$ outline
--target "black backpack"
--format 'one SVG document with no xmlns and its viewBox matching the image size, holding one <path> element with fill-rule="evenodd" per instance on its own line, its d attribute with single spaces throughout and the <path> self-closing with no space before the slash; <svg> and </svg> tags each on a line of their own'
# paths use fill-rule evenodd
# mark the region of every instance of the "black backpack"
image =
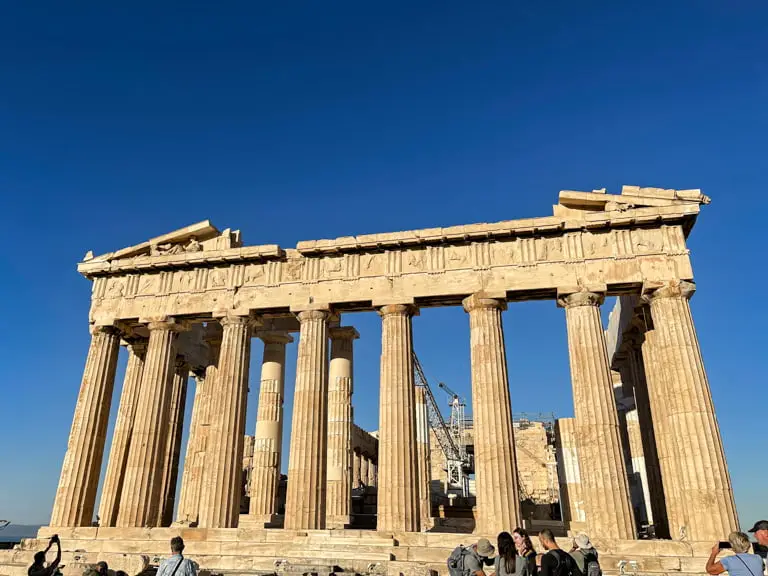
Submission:
<svg viewBox="0 0 768 576">
<path fill-rule="evenodd" d="M 585 569 L 584 576 L 602 576 L 602 571 L 598 562 L 597 554 L 593 553 L 584 553 L 584 559 Z"/>
<path fill-rule="evenodd" d="M 556 558 L 557 562 L 553 572 L 553 576 L 582 576 L 581 573 L 572 557 L 567 553 L 560 549 L 555 550 L 551 550 L 546 554 L 551 554 Z"/>
</svg>

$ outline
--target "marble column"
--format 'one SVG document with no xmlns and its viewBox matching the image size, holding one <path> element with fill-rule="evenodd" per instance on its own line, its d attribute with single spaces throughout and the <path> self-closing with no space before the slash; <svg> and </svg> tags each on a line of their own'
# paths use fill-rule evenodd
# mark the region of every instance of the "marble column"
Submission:
<svg viewBox="0 0 768 576">
<path fill-rule="evenodd" d="M 377 487 L 377 465 L 375 460 L 372 460 L 369 465 L 368 485 L 373 487 Z"/>
<path fill-rule="evenodd" d="M 116 524 L 124 479 L 143 369 L 147 343 L 145 339 L 135 339 L 126 344 L 128 357 L 119 405 L 112 440 L 109 459 L 103 484 L 98 514 L 101 526 L 112 527 Z"/>
<path fill-rule="evenodd" d="M 560 296 L 557 302 L 566 310 L 566 317 L 575 415 L 579 439 L 580 453 L 581 469 L 582 490 L 586 506 L 587 522 L 591 536 L 624 539 L 635 539 L 635 523 L 630 502 L 627 473 L 620 440 L 618 419 L 599 306 L 603 301 L 603 295 L 591 292 L 577 292 Z"/>
<path fill-rule="evenodd" d="M 422 532 L 432 528 L 432 519 L 430 486 L 431 468 L 431 459 L 429 437 L 429 427 L 426 392 L 423 386 L 416 386 L 416 424 L 419 491 L 420 526 Z M 363 476 L 368 477 L 367 469 Z"/>
<path fill-rule="evenodd" d="M 353 422 L 352 396 L 353 392 L 353 342 L 360 336 L 353 327 L 330 328 L 331 348 L 329 371 L 328 421 L 326 520 L 326 528 L 342 528 L 350 523 L 352 482 L 351 471 L 352 464 L 351 437 L 351 429 Z"/>
<path fill-rule="evenodd" d="M 656 536 L 665 538 L 669 537 L 669 531 L 665 506 L 665 499 L 655 435 L 655 428 L 651 412 L 647 379 L 645 375 L 641 351 L 642 337 L 631 340 L 632 349 L 628 358 L 631 372 L 634 376 L 635 384 L 634 389 L 637 408 L 638 421 L 642 440 L 648 489 L 650 497 L 650 513 Z"/>
<path fill-rule="evenodd" d="M 475 445 L 476 519 L 475 531 L 480 534 L 491 535 L 521 524 L 516 458 L 504 338 L 501 314 L 507 304 L 502 300 L 473 295 L 463 301 L 464 309 L 469 313 L 474 440 Z"/>
<path fill-rule="evenodd" d="M 284 380 L 285 372 L 286 345 L 294 340 L 288 333 L 266 332 L 259 335 L 264 344 L 254 446 L 253 466 L 251 473 L 249 515 L 258 522 L 269 523 L 273 522 L 277 513 L 277 495 L 280 478 L 283 429 Z"/>
<path fill-rule="evenodd" d="M 212 363 L 207 366 L 204 372 L 194 374 L 195 384 L 195 392 L 190 425 L 190 432 L 187 444 L 177 515 L 177 522 L 181 525 L 198 526 L 201 501 L 202 485 L 206 461 L 206 453 L 210 428 L 210 415 L 212 399 L 211 390 L 215 388 L 215 380 L 218 369 L 218 360 L 220 344 L 220 340 L 209 342 Z"/>
<path fill-rule="evenodd" d="M 91 341 L 69 437 L 68 445 L 62 468 L 50 522 L 50 526 L 67 527 L 88 526 L 92 525 L 96 494 L 102 462 L 119 349 L 120 334 L 113 326 L 92 326 L 91 331 Z"/>
<path fill-rule="evenodd" d="M 353 488 L 358 488 L 362 480 L 361 475 L 361 453 L 356 450 L 352 450 L 352 484 Z"/>
<path fill-rule="evenodd" d="M 678 469 L 679 464 L 673 451 L 676 441 L 667 416 L 667 400 L 665 396 L 668 386 L 659 355 L 655 329 L 650 327 L 645 333 L 641 348 L 648 392 L 650 409 L 653 422 L 655 438 L 664 497 L 665 515 L 667 520 L 668 534 L 674 541 L 680 538 L 684 515 L 680 503 L 680 490 L 678 478 L 682 477 Z"/>
<path fill-rule="evenodd" d="M 320 309 L 298 312 L 300 327 L 291 435 L 285 517 L 285 528 L 294 530 L 323 529 L 325 524 L 327 461 L 326 457 L 328 414 L 328 326 L 329 312 Z"/>
<path fill-rule="evenodd" d="M 139 527 L 156 526 L 162 510 L 162 474 L 168 431 L 168 417 L 175 358 L 177 335 L 182 326 L 172 321 L 149 322 L 149 338 L 134 423 L 117 521 L 117 527 Z"/>
<path fill-rule="evenodd" d="M 173 521 L 173 516 L 175 507 L 179 462 L 183 430 L 184 412 L 186 403 L 187 383 L 189 376 L 189 366 L 182 357 L 177 357 L 171 390 L 171 398 L 169 403 L 168 424 L 168 431 L 163 465 L 162 484 L 162 515 L 158 519 L 158 526 L 170 526 Z"/>
<path fill-rule="evenodd" d="M 369 463 L 368 458 L 364 453 L 361 457 L 360 476 L 361 481 L 363 485 L 368 486 L 368 467 Z"/>
<path fill-rule="evenodd" d="M 572 530 L 571 523 L 584 523 L 586 519 L 585 509 L 582 491 L 579 461 L 578 441 L 575 422 L 575 418 L 557 418 L 556 423 L 556 446 L 558 469 L 558 474 L 560 486 L 560 499 L 561 509 L 567 529 Z"/>
<path fill-rule="evenodd" d="M 211 424 L 206 452 L 206 465 L 203 476 L 203 490 L 199 524 L 206 528 L 235 528 L 239 517 L 242 485 L 242 462 L 244 446 L 246 403 L 247 399 L 251 338 L 251 318 L 247 316 L 227 316 L 220 319 L 222 330 L 222 339 L 215 385 L 211 392 L 210 420 Z"/>
<path fill-rule="evenodd" d="M 420 530 L 419 486 L 416 439 L 414 372 L 412 354 L 412 316 L 418 311 L 411 305 L 387 305 L 378 310 L 382 320 L 381 378 L 380 387 L 379 467 L 379 485 L 383 489 L 378 491 L 377 514 L 377 530 L 389 532 L 396 531 L 415 532 Z"/>
<path fill-rule="evenodd" d="M 709 386 L 688 301 L 696 288 L 692 282 L 676 281 L 663 284 L 643 286 L 644 298 L 650 305 L 656 339 L 658 356 L 665 377 L 659 380 L 665 384 L 662 394 L 666 403 L 665 416 L 675 438 L 671 453 L 677 460 L 679 491 L 684 533 L 688 540 L 707 541 L 720 538 L 739 528 L 731 484 Z"/>
</svg>

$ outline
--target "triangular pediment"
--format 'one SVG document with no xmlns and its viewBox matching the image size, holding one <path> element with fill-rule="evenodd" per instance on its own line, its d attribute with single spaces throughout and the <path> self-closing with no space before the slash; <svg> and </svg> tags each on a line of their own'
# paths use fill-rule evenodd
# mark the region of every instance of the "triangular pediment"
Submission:
<svg viewBox="0 0 768 576">
<path fill-rule="evenodd" d="M 227 229 L 221 233 L 209 220 L 205 220 L 150 239 L 139 244 L 94 257 L 91 251 L 86 255 L 83 261 L 90 262 L 109 261 L 141 257 L 153 257 L 205 251 L 226 249 L 240 246 L 240 232 Z"/>
</svg>

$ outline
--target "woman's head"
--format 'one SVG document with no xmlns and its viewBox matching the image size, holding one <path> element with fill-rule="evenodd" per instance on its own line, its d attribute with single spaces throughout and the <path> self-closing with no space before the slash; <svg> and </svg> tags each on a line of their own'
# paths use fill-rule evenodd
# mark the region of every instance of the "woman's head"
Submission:
<svg viewBox="0 0 768 576">
<path fill-rule="evenodd" d="M 533 550 L 533 546 L 529 536 L 527 532 L 523 529 L 518 527 L 513 530 L 513 539 L 516 545 L 520 548 L 525 548 L 529 550 Z"/>
<path fill-rule="evenodd" d="M 505 562 L 504 568 L 506 572 L 511 574 L 516 571 L 516 564 L 515 560 L 517 553 L 515 542 L 512 535 L 505 531 L 500 533 L 497 538 L 498 554 L 501 560 Z"/>
<path fill-rule="evenodd" d="M 735 553 L 744 553 L 749 551 L 751 544 L 747 535 L 742 532 L 734 531 L 728 536 L 728 540 L 731 545 L 731 547 Z"/>
<path fill-rule="evenodd" d="M 497 538 L 497 546 L 498 552 L 500 556 L 505 557 L 516 555 L 515 542 L 512 535 L 505 531 L 500 533 Z"/>
</svg>

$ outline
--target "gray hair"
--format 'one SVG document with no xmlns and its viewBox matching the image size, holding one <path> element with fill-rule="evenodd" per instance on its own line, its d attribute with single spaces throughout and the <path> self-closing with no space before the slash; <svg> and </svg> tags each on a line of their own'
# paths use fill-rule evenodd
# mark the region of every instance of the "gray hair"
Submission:
<svg viewBox="0 0 768 576">
<path fill-rule="evenodd" d="M 750 551 L 751 543 L 747 534 L 738 531 L 734 531 L 728 536 L 728 540 L 732 548 L 735 553 L 744 553 Z"/>
</svg>

